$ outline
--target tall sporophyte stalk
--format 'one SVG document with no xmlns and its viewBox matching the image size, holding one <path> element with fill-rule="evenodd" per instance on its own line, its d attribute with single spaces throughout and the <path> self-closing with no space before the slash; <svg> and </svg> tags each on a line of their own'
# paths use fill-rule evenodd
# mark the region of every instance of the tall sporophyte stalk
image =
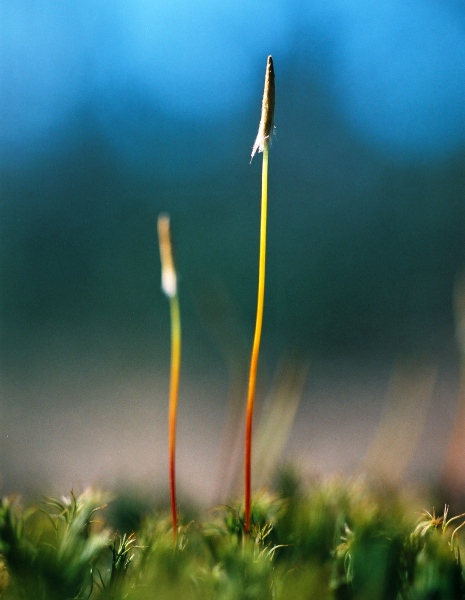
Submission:
<svg viewBox="0 0 465 600">
<path fill-rule="evenodd" d="M 244 526 L 246 535 L 250 529 L 251 505 L 251 471 L 252 449 L 252 427 L 258 362 L 262 328 L 264 304 L 266 252 L 267 203 L 268 199 L 268 159 L 269 147 L 274 128 L 275 80 L 272 56 L 268 56 L 266 68 L 264 90 L 260 122 L 257 136 L 252 149 L 251 162 L 256 152 L 263 153 L 262 170 L 261 211 L 260 230 L 258 289 L 255 331 L 251 355 L 246 412 L 245 437 L 245 521 Z"/>
<path fill-rule="evenodd" d="M 173 536 L 177 538 L 177 514 L 175 464 L 177 407 L 178 402 L 181 352 L 181 328 L 179 302 L 177 287 L 177 276 L 173 258 L 170 230 L 170 221 L 169 216 L 163 214 L 158 217 L 158 230 L 161 264 L 162 289 L 168 298 L 170 305 L 171 335 L 171 355 L 168 426 L 169 462 L 169 474 L 170 496 Z"/>
</svg>

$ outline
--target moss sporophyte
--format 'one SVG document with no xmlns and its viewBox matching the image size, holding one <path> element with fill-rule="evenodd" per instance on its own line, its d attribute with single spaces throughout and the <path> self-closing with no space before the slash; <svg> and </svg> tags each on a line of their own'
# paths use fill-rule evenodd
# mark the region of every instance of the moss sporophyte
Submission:
<svg viewBox="0 0 465 600">
<path fill-rule="evenodd" d="M 177 277 L 173 257 L 170 230 L 170 221 L 167 215 L 161 214 L 158 219 L 158 234 L 160 251 L 162 278 L 162 289 L 169 299 L 170 305 L 171 331 L 171 356 L 168 427 L 169 433 L 169 473 L 170 495 L 173 534 L 176 540 L 177 532 L 177 514 L 176 491 L 175 463 L 176 441 L 176 427 L 181 355 L 181 330 L 180 313 L 177 286 Z"/>
<path fill-rule="evenodd" d="M 263 153 L 262 170 L 261 212 L 260 231 L 259 264 L 258 287 L 256 318 L 255 330 L 251 356 L 247 399 L 245 433 L 245 496 L 244 500 L 245 508 L 245 518 L 244 529 L 247 534 L 250 528 L 251 504 L 251 464 L 252 442 L 252 426 L 258 362 L 262 328 L 264 304 L 266 257 L 267 202 L 268 198 L 268 156 L 269 146 L 274 127 L 275 85 L 274 67 L 272 57 L 268 56 L 266 68 L 264 90 L 260 122 L 257 136 L 252 149 L 251 160 L 257 152 Z"/>
<path fill-rule="evenodd" d="M 250 364 L 246 412 L 245 435 L 245 506 L 244 529 L 247 535 L 250 529 L 251 509 L 251 479 L 252 427 L 258 363 L 263 319 L 265 280 L 268 183 L 268 152 L 274 128 L 275 84 L 274 70 L 272 57 L 268 56 L 266 70 L 261 115 L 258 132 L 251 152 L 251 162 L 256 152 L 263 153 L 259 261 L 258 291 L 255 329 Z M 177 277 L 172 252 L 169 216 L 161 214 L 158 219 L 158 233 L 160 250 L 162 289 L 169 299 L 170 303 L 171 329 L 171 357 L 168 428 L 170 497 L 173 534 L 176 539 L 177 533 L 177 513 L 175 464 L 176 442 L 176 422 L 179 384 L 181 349 L 181 330 L 179 302 L 177 288 Z"/>
</svg>

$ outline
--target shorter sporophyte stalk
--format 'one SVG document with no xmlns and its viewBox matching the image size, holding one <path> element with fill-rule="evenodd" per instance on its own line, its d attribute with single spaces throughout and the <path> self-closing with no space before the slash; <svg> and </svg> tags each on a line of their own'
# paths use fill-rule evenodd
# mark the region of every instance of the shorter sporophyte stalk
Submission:
<svg viewBox="0 0 465 600">
<path fill-rule="evenodd" d="M 158 217 L 158 232 L 161 262 L 161 271 L 162 289 L 169 299 L 170 305 L 171 331 L 171 355 L 168 426 L 169 438 L 169 472 L 170 498 L 173 534 L 175 539 L 177 535 L 177 512 L 175 466 L 177 408 L 178 401 L 181 351 L 181 328 L 179 302 L 177 290 L 177 277 L 173 259 L 170 231 L 170 223 L 169 216 L 163 214 Z"/>
<path fill-rule="evenodd" d="M 252 451 L 252 428 L 258 361 L 262 328 L 264 303 L 266 254 L 267 199 L 268 195 L 268 151 L 274 127 L 273 123 L 275 100 L 275 82 L 272 56 L 268 56 L 266 70 L 260 123 L 257 136 L 252 149 L 251 160 L 257 152 L 263 152 L 262 175 L 260 236 L 258 288 L 256 320 L 250 366 L 246 414 L 245 439 L 245 521 L 244 525 L 245 533 L 248 534 L 250 529 L 251 507 L 251 473 Z"/>
</svg>

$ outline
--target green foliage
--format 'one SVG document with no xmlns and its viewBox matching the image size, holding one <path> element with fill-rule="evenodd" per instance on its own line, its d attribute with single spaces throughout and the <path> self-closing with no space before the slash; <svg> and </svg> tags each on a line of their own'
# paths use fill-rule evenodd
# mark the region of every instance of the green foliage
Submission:
<svg viewBox="0 0 465 600">
<path fill-rule="evenodd" d="M 73 494 L 59 501 L 48 499 L 43 507 L 33 507 L 27 510 L 23 510 L 16 499 L 7 498 L 3 500 L 0 509 L 0 548 L 11 583 L 6 587 L 5 598 L 19 598 L 43 600 L 60 600 L 89 597 L 93 584 L 92 570 L 108 543 L 108 534 L 93 517 L 106 501 L 106 496 L 94 490 L 88 490 L 78 497 Z"/>
<path fill-rule="evenodd" d="M 412 502 L 401 498 L 399 493 L 378 483 L 332 481 L 315 483 L 305 490 L 291 476 L 281 478 L 279 495 L 263 493 L 253 503 L 250 535 L 245 535 L 243 507 L 220 507 L 201 518 L 179 527 L 174 540 L 169 513 L 158 513 L 147 516 L 140 524 L 137 532 L 120 534 L 113 532 L 95 515 L 110 498 L 96 490 L 86 490 L 82 495 L 46 501 L 43 506 L 22 507 L 17 498 L 5 498 L 0 505 L 0 600 L 150 600 L 158 598 L 172 600 L 283 600 L 288 599 L 349 600 L 454 600 L 465 598 L 459 539 L 464 515 L 449 518 L 447 506 L 441 517 L 425 511 L 416 521 Z"/>
</svg>

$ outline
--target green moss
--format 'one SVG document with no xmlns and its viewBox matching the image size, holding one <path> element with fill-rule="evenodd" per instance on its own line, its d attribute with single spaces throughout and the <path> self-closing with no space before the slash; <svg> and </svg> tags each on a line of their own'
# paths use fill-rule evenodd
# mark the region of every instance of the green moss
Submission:
<svg viewBox="0 0 465 600">
<path fill-rule="evenodd" d="M 135 533 L 120 535 L 104 523 L 107 495 L 93 489 L 58 500 L 48 500 L 43 505 L 23 507 L 17 499 L 5 498 L 0 507 L 0 598 L 7 600 L 150 600 L 154 599 L 251 600 L 311 599 L 322 600 L 455 600 L 465 597 L 460 555 L 459 530 L 463 518 L 448 518 L 447 508 L 440 517 L 424 512 L 418 521 L 418 508 L 394 490 L 368 483 L 336 480 L 311 484 L 307 490 L 285 479 L 280 496 L 264 493 L 253 502 L 251 536 L 244 535 L 244 516 L 242 507 L 221 507 L 188 524 L 179 526 L 177 541 L 173 540 L 169 512 L 158 512 L 146 517 Z"/>
</svg>

